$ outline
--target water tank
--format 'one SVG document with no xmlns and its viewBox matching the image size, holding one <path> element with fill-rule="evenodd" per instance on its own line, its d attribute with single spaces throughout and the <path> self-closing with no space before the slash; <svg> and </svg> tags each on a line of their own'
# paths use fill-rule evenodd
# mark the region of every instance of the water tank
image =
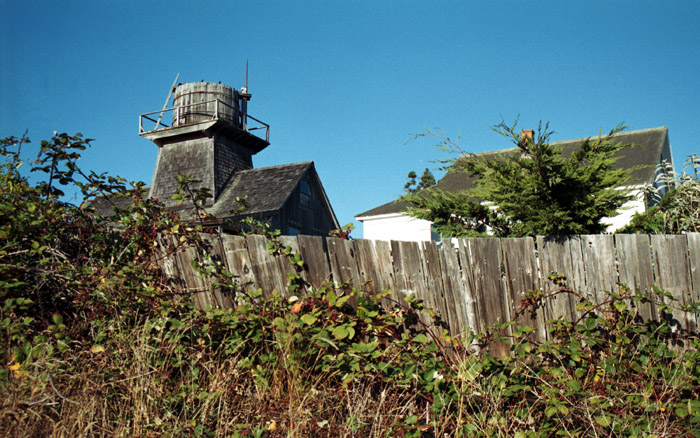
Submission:
<svg viewBox="0 0 700 438">
<path fill-rule="evenodd" d="M 225 120 L 237 126 L 240 126 L 237 91 L 230 86 L 217 83 L 197 82 L 177 85 L 174 95 L 174 103 L 173 126 L 179 126 L 213 120 L 217 115 L 219 120 Z"/>
</svg>

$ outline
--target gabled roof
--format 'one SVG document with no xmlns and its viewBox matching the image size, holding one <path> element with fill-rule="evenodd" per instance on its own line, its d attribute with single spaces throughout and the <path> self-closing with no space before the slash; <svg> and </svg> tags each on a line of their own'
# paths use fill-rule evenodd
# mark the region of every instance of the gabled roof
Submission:
<svg viewBox="0 0 700 438">
<path fill-rule="evenodd" d="M 632 186 L 653 183 L 655 172 L 667 140 L 668 127 L 663 127 L 618 133 L 613 137 L 614 141 L 625 144 L 632 144 L 637 146 L 623 150 L 617 155 L 619 159 L 614 168 L 630 168 L 641 165 L 645 167 L 635 170 L 625 185 Z M 448 172 L 434 187 L 454 193 L 475 188 L 475 178 L 461 172 Z M 403 213 L 409 207 L 407 203 L 396 200 L 356 215 L 357 218 Z M 577 149 L 586 138 L 569 140 L 549 143 L 562 149 L 562 155 L 568 157 Z M 520 152 L 518 148 L 500 150 L 480 153 L 475 155 L 486 158 L 502 154 L 516 154 Z"/>
<path fill-rule="evenodd" d="M 94 209 L 93 215 L 96 217 L 109 217 L 114 215 L 114 207 L 124 211 L 132 205 L 133 200 L 132 195 L 134 190 L 130 189 L 124 195 L 120 196 L 116 194 L 102 195 L 97 196 L 90 202 L 90 206 Z M 148 187 L 144 187 L 144 194 L 148 195 Z"/>
<path fill-rule="evenodd" d="M 246 197 L 247 208 L 236 214 L 245 215 L 275 211 L 283 207 L 285 203 L 305 173 L 314 167 L 313 161 L 302 162 L 241 171 L 235 173 L 227 183 L 220 196 L 209 210 L 215 217 L 223 218 L 231 215 L 233 210 L 237 210 L 240 206 L 235 201 L 237 197 Z"/>
<path fill-rule="evenodd" d="M 314 168 L 313 161 L 302 162 L 240 171 L 236 172 L 226 184 L 220 196 L 208 210 L 215 218 L 223 218 L 230 217 L 234 212 L 238 215 L 245 215 L 270 212 L 281 209 L 305 173 Z M 131 198 L 110 196 L 108 200 L 105 196 L 99 196 L 92 203 L 96 216 L 109 216 L 113 214 L 112 203 L 124 209 L 131 204 Z M 236 197 L 245 198 L 248 207 L 241 211 L 236 211 L 242 206 L 235 203 Z M 187 207 L 177 207 L 172 209 L 182 211 Z"/>
</svg>

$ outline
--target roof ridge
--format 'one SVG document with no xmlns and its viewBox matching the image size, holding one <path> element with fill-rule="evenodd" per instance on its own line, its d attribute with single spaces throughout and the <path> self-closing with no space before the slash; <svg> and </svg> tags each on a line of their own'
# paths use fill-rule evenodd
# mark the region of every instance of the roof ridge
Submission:
<svg viewBox="0 0 700 438">
<path fill-rule="evenodd" d="M 314 162 L 312 161 L 303 161 L 301 162 L 289 163 L 256 168 L 241 170 L 234 173 L 244 173 L 257 171 L 276 168 L 296 166 L 301 165 L 305 165 L 314 164 Z"/>
<path fill-rule="evenodd" d="M 613 135 L 613 137 L 649 132 L 653 131 L 668 130 L 668 126 L 660 126 L 660 127 L 641 129 L 640 130 L 626 131 L 619 132 Z M 572 142 L 581 141 L 581 142 L 591 138 L 598 137 L 597 136 L 591 136 L 572 139 L 562 140 L 557 141 L 549 142 L 549 144 L 565 143 Z"/>
<path fill-rule="evenodd" d="M 479 156 L 512 152 L 518 151 L 520 149 L 517 147 L 513 147 L 502 149 L 498 149 L 473 153 L 468 153 L 460 155 L 457 159 L 467 156 Z M 620 132 L 612 136 L 615 138 L 620 136 L 644 133 L 647 132 L 668 130 L 668 126 L 661 126 L 659 127 L 642 129 L 638 130 Z M 588 136 L 579 138 L 547 142 L 548 144 L 556 146 L 563 143 L 581 142 L 598 136 Z"/>
</svg>

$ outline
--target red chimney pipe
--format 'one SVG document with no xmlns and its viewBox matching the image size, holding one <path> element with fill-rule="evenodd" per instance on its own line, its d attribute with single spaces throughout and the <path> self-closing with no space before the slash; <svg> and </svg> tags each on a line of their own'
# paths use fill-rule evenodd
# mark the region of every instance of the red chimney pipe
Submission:
<svg viewBox="0 0 700 438">
<path fill-rule="evenodd" d="M 521 138 L 522 140 L 527 139 L 535 141 L 534 140 L 534 130 L 521 130 Z"/>
</svg>

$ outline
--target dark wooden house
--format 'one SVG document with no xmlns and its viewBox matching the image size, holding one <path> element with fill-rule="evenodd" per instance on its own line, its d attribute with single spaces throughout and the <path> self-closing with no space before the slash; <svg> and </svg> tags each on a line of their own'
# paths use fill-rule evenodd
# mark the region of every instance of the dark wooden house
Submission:
<svg viewBox="0 0 700 438">
<path fill-rule="evenodd" d="M 251 97 L 245 88 L 239 91 L 222 84 L 201 82 L 177 85 L 174 89 L 173 107 L 140 115 L 140 135 L 154 142 L 159 147 L 155 169 L 149 191 L 149 196 L 163 201 L 168 208 L 181 211 L 183 217 L 191 216 L 192 208 L 186 204 L 179 205 L 171 198 L 178 188 L 177 176 L 182 173 L 197 181 L 192 188 L 205 189 L 212 195 L 205 205 L 209 226 L 235 227 L 237 220 L 251 216 L 266 222 L 284 234 L 326 235 L 332 230 L 340 227 L 312 161 L 253 169 L 252 156 L 269 146 L 269 126 L 248 114 L 247 105 Z"/>
</svg>

